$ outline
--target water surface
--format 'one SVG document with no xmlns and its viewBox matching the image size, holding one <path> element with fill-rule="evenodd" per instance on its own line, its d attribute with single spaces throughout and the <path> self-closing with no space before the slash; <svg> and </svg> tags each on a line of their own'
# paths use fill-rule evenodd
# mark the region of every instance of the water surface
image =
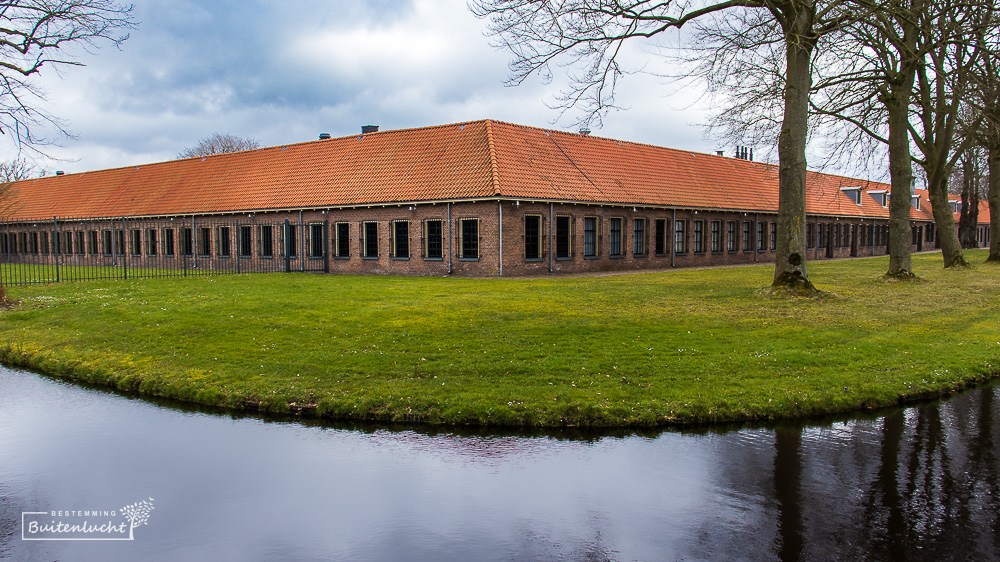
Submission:
<svg viewBox="0 0 1000 562">
<path fill-rule="evenodd" d="M 1000 386 L 971 391 L 951 400 L 865 418 L 808 425 L 600 436 L 578 434 L 520 435 L 421 428 L 343 428 L 227 416 L 174 408 L 0 368 L 0 558 L 16 560 L 655 560 L 851 560 L 862 559 L 987 560 L 1000 558 Z M 134 530 L 135 541 L 21 541 L 21 512 L 115 508 L 151 497 L 155 506 L 147 524 Z"/>
</svg>

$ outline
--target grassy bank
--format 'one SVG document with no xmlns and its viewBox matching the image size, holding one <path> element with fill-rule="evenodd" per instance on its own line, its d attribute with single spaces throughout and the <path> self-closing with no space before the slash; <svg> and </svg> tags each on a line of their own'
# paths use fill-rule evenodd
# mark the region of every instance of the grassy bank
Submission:
<svg viewBox="0 0 1000 562">
<path fill-rule="evenodd" d="M 325 417 L 462 424 L 621 426 L 799 417 L 889 405 L 950 392 L 997 374 L 1000 357 L 1000 267 L 983 265 L 964 271 L 943 271 L 938 253 L 913 258 L 921 283 L 889 283 L 879 280 L 888 263 L 884 258 L 811 263 L 811 278 L 832 297 L 810 301 L 766 296 L 772 266 L 680 271 L 608 277 L 492 280 L 360 277 L 284 274 L 112 282 L 84 282 L 11 289 L 20 306 L 0 313 L 0 359 L 6 364 L 122 389 L 211 405 L 276 412 L 302 410 Z M 973 262 L 982 262 L 985 252 L 969 252 Z"/>
</svg>

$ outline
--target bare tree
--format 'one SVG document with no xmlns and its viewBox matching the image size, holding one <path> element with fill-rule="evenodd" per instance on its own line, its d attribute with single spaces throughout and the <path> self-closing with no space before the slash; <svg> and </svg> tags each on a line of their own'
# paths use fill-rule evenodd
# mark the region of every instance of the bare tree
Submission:
<svg viewBox="0 0 1000 562">
<path fill-rule="evenodd" d="M 0 2 L 0 131 L 14 143 L 19 151 L 24 149 L 37 152 L 41 146 L 54 142 L 45 136 L 45 129 L 54 128 L 58 137 L 68 134 L 59 120 L 44 109 L 45 95 L 32 80 L 43 68 L 82 64 L 70 53 L 91 50 L 106 41 L 118 46 L 129 37 L 125 31 L 135 26 L 131 17 L 132 5 L 122 5 L 113 0 L 13 0 Z"/>
<path fill-rule="evenodd" d="M 958 238 L 947 195 L 948 179 L 958 159 L 971 140 L 963 135 L 956 136 L 963 124 L 973 129 L 979 125 L 964 122 L 960 110 L 963 98 L 969 93 L 972 65 L 981 55 L 976 43 L 977 30 L 986 29 L 992 16 L 992 4 L 965 0 L 898 0 L 884 3 L 868 17 L 851 25 L 831 48 L 840 54 L 840 62 L 829 76 L 817 82 L 819 94 L 813 97 L 814 111 L 864 133 L 867 138 L 888 145 L 891 181 L 890 214 L 890 266 L 887 276 L 912 277 L 910 269 L 910 204 L 914 161 L 926 177 L 939 238 L 946 267 L 966 264 Z M 858 144 L 856 137 L 842 129 L 838 149 L 849 154 Z M 916 154 L 911 149 L 911 143 L 917 147 Z"/>
<path fill-rule="evenodd" d="M 779 210 L 774 287 L 791 289 L 801 294 L 815 294 L 815 289 L 809 279 L 806 264 L 805 206 L 806 158 L 810 90 L 812 83 L 812 59 L 818 41 L 854 18 L 863 16 L 861 10 L 847 10 L 847 0 L 735 0 L 695 3 L 678 0 L 649 1 L 631 0 L 564 0 L 557 2 L 542 0 L 471 0 L 471 8 L 478 17 L 490 19 L 489 32 L 496 40 L 496 45 L 513 53 L 511 84 L 518 84 L 534 73 L 551 78 L 553 65 L 561 63 L 584 69 L 578 74 L 570 73 L 570 89 L 560 95 L 563 109 L 574 107 L 584 110 L 584 121 L 599 120 L 614 104 L 614 95 L 619 79 L 626 74 L 619 60 L 625 41 L 644 41 L 697 20 L 705 20 L 715 14 L 733 15 L 747 22 L 758 22 L 779 41 L 784 55 L 783 68 L 781 125 L 777 140 L 779 164 Z M 746 15 L 747 10 L 756 13 L 757 17 Z"/>
<path fill-rule="evenodd" d="M 978 235 L 979 207 L 983 192 L 982 187 L 985 183 L 984 170 L 984 156 L 982 148 L 978 142 L 966 148 L 961 156 L 949 182 L 949 193 L 960 195 L 961 199 L 959 224 L 958 225 L 959 239 L 963 249 L 979 248 Z"/>
<path fill-rule="evenodd" d="M 187 147 L 178 154 L 178 159 L 205 156 L 216 154 L 231 153 L 260 148 L 260 142 L 252 138 L 243 138 L 228 134 L 215 133 L 210 136 L 203 139 L 193 147 Z"/>
<path fill-rule="evenodd" d="M 980 28 L 977 40 L 980 46 L 982 56 L 978 60 L 972 73 L 973 87 L 967 101 L 981 116 L 980 126 L 976 129 L 965 128 L 973 133 L 986 153 L 987 167 L 987 198 L 990 211 L 990 228 L 989 253 L 986 262 L 1000 262 L 1000 26 L 993 25 Z"/>
</svg>

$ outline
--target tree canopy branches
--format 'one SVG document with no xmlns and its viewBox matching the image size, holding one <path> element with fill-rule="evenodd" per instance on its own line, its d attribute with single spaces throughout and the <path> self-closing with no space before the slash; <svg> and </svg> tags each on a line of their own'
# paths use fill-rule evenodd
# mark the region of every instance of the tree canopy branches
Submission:
<svg viewBox="0 0 1000 562">
<path fill-rule="evenodd" d="M 41 130 L 52 126 L 58 137 L 68 134 L 59 120 L 44 110 L 45 95 L 31 79 L 46 66 L 82 65 L 74 56 L 72 46 L 88 52 L 106 41 L 118 46 L 128 38 L 127 31 L 136 25 L 131 16 L 133 5 L 123 5 L 114 0 L 9 0 L 0 2 L 0 132 L 6 135 L 19 148 L 37 152 L 40 147 L 52 142 Z"/>
<path fill-rule="evenodd" d="M 253 138 L 245 138 L 239 137 L 229 134 L 213 133 L 212 135 L 201 140 L 197 145 L 183 149 L 178 155 L 178 159 L 227 153 L 238 152 L 258 148 L 261 146 L 259 141 Z"/>
</svg>

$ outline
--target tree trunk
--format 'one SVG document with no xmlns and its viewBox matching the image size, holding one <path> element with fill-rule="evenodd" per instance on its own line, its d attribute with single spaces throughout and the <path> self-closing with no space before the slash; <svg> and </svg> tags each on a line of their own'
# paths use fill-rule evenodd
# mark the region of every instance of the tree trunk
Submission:
<svg viewBox="0 0 1000 562">
<path fill-rule="evenodd" d="M 978 215 L 978 166 L 974 165 L 973 156 L 969 155 L 962 161 L 963 187 L 961 195 L 961 207 L 959 223 L 959 237 L 962 248 L 966 249 L 978 247 L 977 239 Z"/>
<path fill-rule="evenodd" d="M 779 140 L 779 200 L 775 271 L 773 287 L 788 289 L 805 296 L 817 293 L 808 278 L 806 262 L 806 230 L 805 195 L 807 164 L 805 154 L 808 125 L 808 104 L 811 85 L 811 57 L 814 47 L 813 28 L 815 13 L 815 4 L 794 1 L 783 4 L 787 28 L 783 29 L 785 37 L 787 67 L 784 91 L 784 114 Z"/>
<path fill-rule="evenodd" d="M 990 212 L 990 242 L 988 262 L 1000 262 L 1000 139 L 995 139 L 989 148 L 989 174 L 988 201 Z"/>
<path fill-rule="evenodd" d="M 913 278 L 911 255 L 911 238 L 910 201 L 913 178 L 908 119 L 909 103 L 914 77 L 912 70 L 907 80 L 891 94 L 887 95 L 885 101 L 889 119 L 889 134 L 888 141 L 890 170 L 889 229 L 889 268 L 885 275 L 896 278 Z"/>
<path fill-rule="evenodd" d="M 928 190 L 937 232 L 939 237 L 945 268 L 958 267 L 965 267 L 969 265 L 965 257 L 959 240 L 957 228 L 949 202 L 946 184 L 946 174 L 940 172 L 934 173 L 928 172 Z"/>
</svg>

